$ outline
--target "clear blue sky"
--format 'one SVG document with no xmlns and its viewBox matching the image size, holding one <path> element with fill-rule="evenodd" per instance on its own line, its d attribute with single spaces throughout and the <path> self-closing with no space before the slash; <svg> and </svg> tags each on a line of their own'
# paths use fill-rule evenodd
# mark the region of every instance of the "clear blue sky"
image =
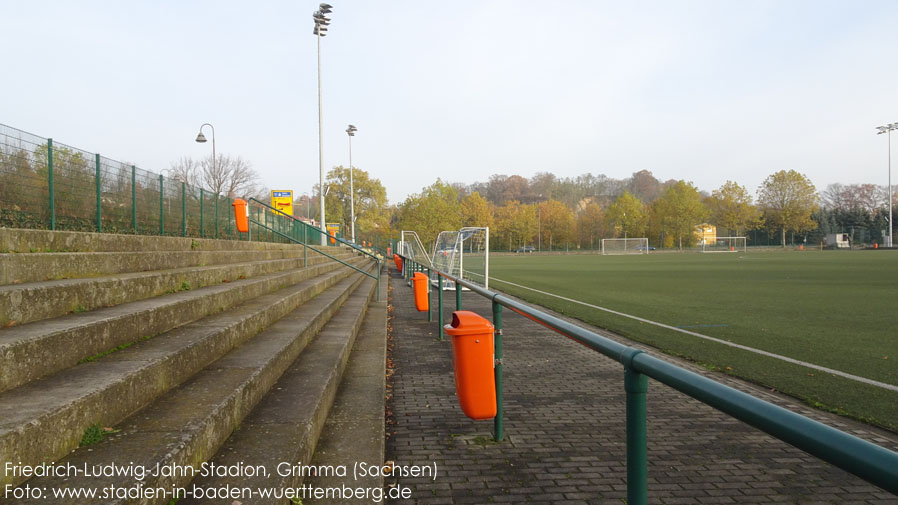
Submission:
<svg viewBox="0 0 898 505">
<path fill-rule="evenodd" d="M 589 172 L 621 178 L 641 169 L 649 169 L 660 179 L 684 179 L 709 192 L 730 178 L 754 191 L 766 175 L 784 168 L 806 173 L 820 190 L 831 182 L 887 184 L 886 141 L 873 127 L 898 120 L 898 2 L 891 0 L 837 1 L 761 0 L 619 1 L 402 1 L 378 2 L 333 0 L 332 25 L 322 47 L 326 167 L 348 163 L 346 124 L 360 128 L 353 142 L 353 164 L 383 181 L 394 204 L 440 177 L 451 182 L 485 181 L 492 173 L 531 175 L 544 170 L 563 178 Z M 311 16 L 319 2 L 305 1 L 1 1 L 3 17 L 0 122 L 158 172 L 183 155 L 202 158 L 211 147 L 193 142 L 200 123 L 215 124 L 218 151 L 248 158 L 270 188 L 309 192 L 318 179 L 316 44 Z"/>
</svg>

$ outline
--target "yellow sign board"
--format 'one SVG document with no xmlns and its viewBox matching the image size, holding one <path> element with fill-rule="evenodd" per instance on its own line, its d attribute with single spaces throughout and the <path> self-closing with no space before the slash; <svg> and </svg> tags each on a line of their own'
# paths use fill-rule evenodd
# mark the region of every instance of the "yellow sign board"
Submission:
<svg viewBox="0 0 898 505">
<path fill-rule="evenodd" d="M 293 190 L 273 190 L 271 193 L 271 205 L 275 210 L 271 211 L 274 213 L 281 213 L 293 217 Z"/>
</svg>

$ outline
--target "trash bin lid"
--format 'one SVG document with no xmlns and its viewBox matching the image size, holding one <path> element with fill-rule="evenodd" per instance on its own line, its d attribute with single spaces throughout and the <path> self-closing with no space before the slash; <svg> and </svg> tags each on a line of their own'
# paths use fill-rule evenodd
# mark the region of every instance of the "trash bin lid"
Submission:
<svg viewBox="0 0 898 505">
<path fill-rule="evenodd" d="M 490 321 L 471 311 L 453 311 L 452 323 L 444 326 L 444 330 L 451 336 L 458 336 L 474 334 L 493 334 L 494 328 Z"/>
<path fill-rule="evenodd" d="M 427 281 L 429 280 L 426 274 L 425 274 L 421 272 L 416 272 L 413 276 L 413 280 L 416 281 Z"/>
</svg>

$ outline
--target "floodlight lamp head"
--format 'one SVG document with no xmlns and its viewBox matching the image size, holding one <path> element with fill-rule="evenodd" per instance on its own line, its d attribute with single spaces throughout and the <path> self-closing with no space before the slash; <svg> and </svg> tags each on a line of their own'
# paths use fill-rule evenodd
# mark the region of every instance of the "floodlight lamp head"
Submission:
<svg viewBox="0 0 898 505">
<path fill-rule="evenodd" d="M 201 130 L 196 137 L 196 142 L 199 143 L 203 143 L 207 142 L 207 140 Z"/>
<path fill-rule="evenodd" d="M 325 14 L 332 12 L 332 10 L 333 6 L 329 4 L 325 3 L 321 3 L 319 6 L 321 12 Z"/>
</svg>

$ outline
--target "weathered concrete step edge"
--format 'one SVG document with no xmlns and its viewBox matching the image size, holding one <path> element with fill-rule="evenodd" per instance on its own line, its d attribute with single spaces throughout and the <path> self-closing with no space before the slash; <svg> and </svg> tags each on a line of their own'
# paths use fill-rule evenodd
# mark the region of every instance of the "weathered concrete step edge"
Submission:
<svg viewBox="0 0 898 505">
<path fill-rule="evenodd" d="M 55 461 L 77 447 L 85 429 L 94 424 L 113 425 L 188 379 L 195 373 L 249 339 L 282 317 L 354 272 L 347 267 L 337 271 L 250 301 L 227 314 L 218 314 L 176 329 L 91 363 L 85 363 L 46 378 L 0 394 L 0 461 L 20 461 L 27 464 Z"/>
<path fill-rule="evenodd" d="M 268 260 L 202 267 L 188 267 L 161 271 L 130 273 L 103 277 L 39 282 L 20 285 L 0 286 L 0 328 L 12 323 L 19 324 L 60 316 L 72 312 L 82 312 L 148 298 L 182 290 L 186 287 L 192 289 L 212 284 L 294 268 L 302 268 L 303 258 L 292 258 L 280 260 Z"/>
<path fill-rule="evenodd" d="M 361 461 L 371 465 L 382 465 L 385 461 L 385 418 L 387 323 L 387 277 L 381 279 L 381 301 L 371 303 L 353 347 L 351 357 L 311 460 L 311 466 L 337 468 L 341 465 L 349 466 Z M 315 477 L 309 482 L 319 488 L 335 488 L 344 485 L 352 488 L 383 489 L 384 480 L 381 474 L 361 477 L 357 479 L 332 475 Z M 333 499 L 309 499 L 302 502 L 311 505 L 340 505 L 346 501 Z"/>
<path fill-rule="evenodd" d="M 303 257 L 303 247 L 290 249 L 256 250 L 233 250 L 155 251 L 47 253 L 0 254 L 0 285 L 29 283 L 49 280 L 92 277 L 132 272 L 140 272 L 197 266 L 203 266 L 266 260 L 296 258 Z M 322 256 L 315 252 L 308 250 L 309 256 Z"/>
<path fill-rule="evenodd" d="M 314 336 L 337 312 L 364 278 L 359 274 L 354 274 L 314 300 L 295 311 L 249 342 L 209 365 L 186 382 L 121 423 L 121 432 L 88 450 L 79 449 L 58 463 L 78 466 L 111 463 L 126 460 L 150 467 L 160 464 L 197 467 L 210 458 L 290 365 Z M 129 477 L 93 478 L 49 478 L 30 479 L 28 486 L 63 488 L 105 487 L 109 485 L 134 486 L 134 479 Z M 143 486 L 163 486 L 186 485 L 192 477 L 171 478 L 163 476 L 148 476 Z M 107 500 L 104 504 L 134 503 L 147 504 L 167 504 L 172 497 L 164 497 L 158 500 Z M 70 500 L 62 503 L 69 505 L 93 503 L 89 501 Z"/>
<path fill-rule="evenodd" d="M 0 330 L 0 393 L 77 364 L 84 359 L 146 337 L 153 336 L 217 312 L 224 311 L 238 303 L 340 268 L 342 265 L 327 258 L 309 257 L 309 267 L 276 272 L 264 275 L 146 299 L 88 312 L 68 315 Z"/>
<path fill-rule="evenodd" d="M 346 303 L 340 313 L 332 319 L 242 422 L 240 429 L 231 434 L 211 460 L 213 464 L 228 467 L 241 464 L 266 467 L 269 476 L 199 476 L 190 484 L 190 488 L 217 489 L 226 486 L 283 489 L 300 486 L 303 478 L 277 475 L 277 467 L 282 462 L 308 464 L 334 399 L 335 394 L 350 356 L 351 349 L 366 315 L 369 303 L 374 294 L 375 281 L 366 279 L 364 284 Z M 241 505 L 269 504 L 278 502 L 255 496 L 240 498 Z M 187 499 L 182 501 L 185 505 L 208 503 L 205 499 Z"/>
<path fill-rule="evenodd" d="M 296 248 L 302 247 L 295 244 L 202 238 L 120 234 L 7 228 L 0 228 L 0 252 L 108 252 L 131 251 L 180 251 L 203 250 L 268 250 Z"/>
</svg>

